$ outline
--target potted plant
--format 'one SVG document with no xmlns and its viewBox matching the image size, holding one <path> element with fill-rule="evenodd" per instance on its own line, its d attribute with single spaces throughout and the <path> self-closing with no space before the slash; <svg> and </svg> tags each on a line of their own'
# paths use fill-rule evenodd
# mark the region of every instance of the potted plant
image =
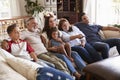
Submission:
<svg viewBox="0 0 120 80">
<path fill-rule="evenodd" d="M 38 5 L 38 0 L 33 1 L 29 0 L 25 0 L 26 3 L 25 8 L 26 12 L 31 15 L 33 15 L 35 11 L 36 12 L 38 13 L 43 11 L 44 9 L 44 7 L 39 4 Z"/>
</svg>

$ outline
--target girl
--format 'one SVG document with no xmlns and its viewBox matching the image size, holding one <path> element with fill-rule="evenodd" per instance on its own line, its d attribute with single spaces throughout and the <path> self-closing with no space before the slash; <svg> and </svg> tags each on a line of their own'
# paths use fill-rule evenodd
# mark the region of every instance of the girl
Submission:
<svg viewBox="0 0 120 80">
<path fill-rule="evenodd" d="M 70 43 L 64 43 L 60 37 L 59 38 L 59 33 L 56 27 L 54 27 L 50 29 L 50 34 L 49 39 L 50 37 L 49 46 L 50 47 L 56 47 L 57 48 L 55 52 L 63 54 L 73 62 L 73 58 L 71 56 L 71 48 L 69 44 Z"/>
</svg>

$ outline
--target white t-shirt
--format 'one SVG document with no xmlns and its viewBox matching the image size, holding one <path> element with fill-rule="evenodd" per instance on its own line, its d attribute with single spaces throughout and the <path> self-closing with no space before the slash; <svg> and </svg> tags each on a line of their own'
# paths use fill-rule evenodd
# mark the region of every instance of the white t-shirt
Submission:
<svg viewBox="0 0 120 80">
<path fill-rule="evenodd" d="M 84 33 L 79 30 L 76 26 L 72 26 L 73 31 L 69 32 L 60 31 L 62 32 L 62 37 L 65 42 L 69 42 L 71 46 L 71 47 L 76 45 L 80 45 L 81 44 L 81 40 L 85 40 L 86 41 L 85 37 L 84 37 L 81 39 L 77 38 L 73 40 L 70 40 L 70 36 L 74 36 L 79 34 L 83 34 L 81 35 L 85 36 Z"/>
<path fill-rule="evenodd" d="M 21 34 L 21 39 L 23 39 L 29 42 L 32 47 L 37 55 L 39 55 L 39 54 L 48 52 L 41 40 L 40 35 L 41 34 L 37 31 L 35 32 L 31 32 L 27 30 L 26 31 L 22 31 Z"/>
</svg>

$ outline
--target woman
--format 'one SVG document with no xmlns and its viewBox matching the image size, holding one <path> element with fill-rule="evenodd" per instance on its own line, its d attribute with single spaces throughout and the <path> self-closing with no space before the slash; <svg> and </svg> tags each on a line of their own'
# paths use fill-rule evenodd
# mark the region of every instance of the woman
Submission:
<svg viewBox="0 0 120 80">
<path fill-rule="evenodd" d="M 63 36 L 62 37 L 65 42 L 69 42 L 71 46 L 72 50 L 78 52 L 81 57 L 88 63 L 90 63 L 101 60 L 102 58 L 101 57 L 97 52 L 91 45 L 86 42 L 85 35 L 75 26 L 70 25 L 69 21 L 67 19 L 64 18 L 60 19 L 60 21 L 58 27 L 60 31 L 61 29 Z"/>
<path fill-rule="evenodd" d="M 43 40 L 44 42 L 44 43 L 49 51 L 56 51 L 56 48 L 54 47 L 49 47 L 48 49 L 47 45 L 48 47 L 48 36 L 50 36 L 49 33 L 50 33 L 50 29 L 53 27 L 56 27 L 56 21 L 55 23 L 56 20 L 54 16 L 50 15 L 46 17 L 45 18 L 45 25 L 43 30 L 42 39 L 45 39 Z M 77 72 L 70 60 L 64 55 L 57 53 L 55 53 L 55 55 L 63 60 L 67 65 L 72 74 L 77 78 L 80 78 L 81 75 Z M 79 71 L 81 72 L 84 67 L 86 66 L 84 62 L 78 54 L 77 52 L 72 51 L 71 55 L 75 62 L 77 67 L 78 67 Z M 60 32 L 59 33 L 61 36 Z"/>
</svg>

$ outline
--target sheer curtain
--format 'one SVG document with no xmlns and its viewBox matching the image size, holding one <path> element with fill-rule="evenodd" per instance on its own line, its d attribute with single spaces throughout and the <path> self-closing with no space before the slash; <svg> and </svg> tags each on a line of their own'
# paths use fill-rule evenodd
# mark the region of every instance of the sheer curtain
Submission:
<svg viewBox="0 0 120 80">
<path fill-rule="evenodd" d="M 0 19 L 4 19 L 12 17 L 11 16 L 11 15 L 10 12 L 11 14 L 10 7 L 10 0 L 0 0 Z"/>
<path fill-rule="evenodd" d="M 20 5 L 19 3 L 21 2 L 18 2 L 22 0 L 8 0 L 10 1 L 10 5 L 11 17 L 21 16 Z"/>
<path fill-rule="evenodd" d="M 118 8 L 116 11 L 116 6 L 115 8 L 116 4 L 119 4 L 120 5 L 120 3 L 114 3 L 113 0 L 84 0 L 84 7 L 83 5 L 84 9 L 83 9 L 85 13 L 87 13 L 88 16 L 90 20 L 90 23 L 95 24 L 106 25 L 104 26 L 108 25 L 117 24 L 115 23 L 120 24 L 120 6 L 118 6 L 117 7 Z M 119 11 L 117 10 L 119 9 Z"/>
<path fill-rule="evenodd" d="M 88 16 L 90 20 L 90 23 L 95 23 L 95 22 L 96 16 L 95 18 L 96 14 L 96 10 L 95 12 L 96 8 L 96 5 L 95 4 L 96 0 L 84 0 L 83 3 L 83 12 L 85 12 Z M 94 5 L 93 6 L 93 4 L 94 4 Z"/>
<path fill-rule="evenodd" d="M 97 0 L 97 4 L 96 8 L 97 6 L 96 13 L 96 23 L 98 24 L 105 25 L 109 25 L 113 24 L 114 14 L 113 15 L 114 11 L 112 5 L 112 0 Z"/>
<path fill-rule="evenodd" d="M 7 19 L 15 17 L 27 15 L 25 9 L 24 10 L 25 1 L 23 0 L 0 0 L 0 19 Z"/>
</svg>

